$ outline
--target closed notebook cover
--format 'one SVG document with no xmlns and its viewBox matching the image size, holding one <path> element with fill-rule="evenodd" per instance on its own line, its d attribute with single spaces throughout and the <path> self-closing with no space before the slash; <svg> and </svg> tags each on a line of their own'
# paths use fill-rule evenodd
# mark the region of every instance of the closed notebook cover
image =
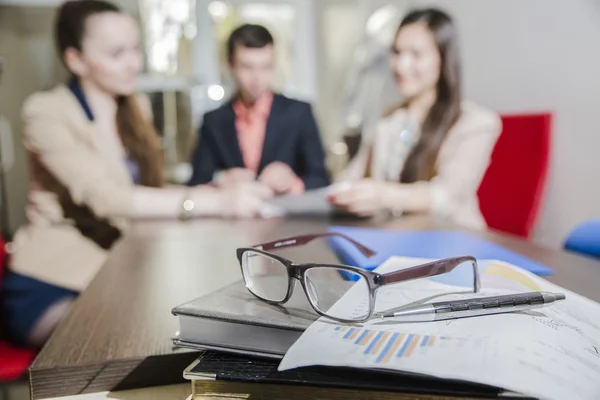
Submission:
<svg viewBox="0 0 600 400">
<path fill-rule="evenodd" d="M 240 280 L 224 288 L 174 308 L 171 312 L 176 315 L 185 315 L 194 317 L 207 318 L 238 323 L 303 331 L 318 318 L 308 302 L 301 287 L 296 287 L 292 297 L 284 306 L 272 305 L 253 296 L 245 287 L 244 282 Z"/>
<path fill-rule="evenodd" d="M 184 373 L 184 378 L 192 380 L 199 379 L 203 380 L 209 379 L 259 384 L 294 385 L 288 386 L 290 391 L 296 389 L 302 391 L 302 386 L 314 386 L 332 388 L 363 390 L 372 390 L 413 393 L 422 393 L 442 395 L 477 397 L 496 397 L 501 393 L 500 389 L 485 385 L 434 378 L 421 375 L 346 368 L 338 368 L 317 366 L 297 369 L 288 371 L 277 371 L 278 361 L 252 358 L 206 351 L 195 362 L 188 367 Z"/>
<path fill-rule="evenodd" d="M 338 255 L 344 263 L 353 265 L 368 269 L 374 269 L 392 256 L 399 256 L 423 258 L 443 258 L 466 255 L 471 255 L 478 259 L 494 259 L 504 261 L 520 267 L 539 275 L 553 275 L 553 270 L 546 266 L 496 244 L 462 231 L 405 231 L 350 227 L 332 226 L 329 230 L 347 235 L 377 252 L 375 256 L 369 258 L 364 255 L 350 243 L 339 237 L 328 238 L 331 247 Z"/>
</svg>

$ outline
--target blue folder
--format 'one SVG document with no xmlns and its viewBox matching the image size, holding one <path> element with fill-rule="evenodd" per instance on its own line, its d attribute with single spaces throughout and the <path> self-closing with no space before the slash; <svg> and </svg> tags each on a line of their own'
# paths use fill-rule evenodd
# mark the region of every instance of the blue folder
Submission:
<svg viewBox="0 0 600 400">
<path fill-rule="evenodd" d="M 535 274 L 547 276 L 554 274 L 552 269 L 519 254 L 466 232 L 458 231 L 406 231 L 334 226 L 328 230 L 344 234 L 377 252 L 377 254 L 369 258 L 365 256 L 350 243 L 342 238 L 336 237 L 329 238 L 329 244 L 344 264 L 352 265 L 371 270 L 375 268 L 392 256 L 399 256 L 437 259 L 465 255 L 471 255 L 478 259 L 494 259 L 507 262 L 525 269 Z"/>
</svg>

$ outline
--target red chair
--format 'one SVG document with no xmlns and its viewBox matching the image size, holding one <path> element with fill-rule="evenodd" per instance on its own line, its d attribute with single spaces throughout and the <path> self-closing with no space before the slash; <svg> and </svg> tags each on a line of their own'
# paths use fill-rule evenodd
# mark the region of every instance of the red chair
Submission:
<svg viewBox="0 0 600 400">
<path fill-rule="evenodd" d="M 550 157 L 552 118 L 552 113 L 541 113 L 539 114 L 507 115 L 502 117 L 503 129 L 492 155 L 492 160 L 478 191 L 481 211 L 491 229 L 514 234 L 528 239 L 533 231 L 544 194 Z"/>
<path fill-rule="evenodd" d="M 13 345 L 6 341 L 0 338 L 0 385 L 19 379 L 25 375 L 36 354 L 34 350 Z M 1 283 L 5 265 L 5 242 L 0 234 L 0 281 Z M 2 388 L 0 388 L 0 393 L 2 392 Z"/>
</svg>

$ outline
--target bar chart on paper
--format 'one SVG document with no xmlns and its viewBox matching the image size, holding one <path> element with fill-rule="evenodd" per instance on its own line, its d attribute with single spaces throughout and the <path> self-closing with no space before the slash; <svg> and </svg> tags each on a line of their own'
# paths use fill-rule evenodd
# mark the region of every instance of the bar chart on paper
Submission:
<svg viewBox="0 0 600 400">
<path fill-rule="evenodd" d="M 354 353 L 360 352 L 366 357 L 370 358 L 377 364 L 384 365 L 389 363 L 394 360 L 416 356 L 436 347 L 441 346 L 444 341 L 451 340 L 449 337 L 441 336 L 394 332 L 362 328 L 336 326 L 330 329 L 331 333 L 330 339 L 338 340 L 346 345 L 351 347 L 350 351 Z"/>
</svg>

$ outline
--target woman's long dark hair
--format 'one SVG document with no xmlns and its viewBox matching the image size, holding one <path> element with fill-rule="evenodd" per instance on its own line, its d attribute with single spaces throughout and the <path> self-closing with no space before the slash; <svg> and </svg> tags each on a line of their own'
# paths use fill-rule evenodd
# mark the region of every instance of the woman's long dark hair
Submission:
<svg viewBox="0 0 600 400">
<path fill-rule="evenodd" d="M 140 184 L 153 187 L 163 186 L 164 180 L 162 171 L 163 161 L 159 145 L 158 137 L 151 122 L 143 116 L 135 96 L 120 96 L 116 99 L 118 104 L 116 119 L 118 132 L 124 147 L 130 157 L 138 164 L 140 172 Z M 117 13 L 123 12 L 115 5 L 103 0 L 71 0 L 63 4 L 59 11 L 56 26 L 56 40 L 58 49 L 63 60 L 65 52 L 70 47 L 82 52 L 82 42 L 85 34 L 86 20 L 93 15 L 110 12 Z"/>
<path fill-rule="evenodd" d="M 459 53 L 456 29 L 450 17 L 445 13 L 436 9 L 424 9 L 410 12 L 400 24 L 396 37 L 404 27 L 412 24 L 419 23 L 426 25 L 433 34 L 441 57 L 440 75 L 437 85 L 437 96 L 422 125 L 420 139 L 409 154 L 400 177 L 400 183 L 412 183 L 418 181 L 430 181 L 436 174 L 436 163 L 440 148 L 448 132 L 460 116 L 461 110 L 461 87 Z"/>
</svg>

